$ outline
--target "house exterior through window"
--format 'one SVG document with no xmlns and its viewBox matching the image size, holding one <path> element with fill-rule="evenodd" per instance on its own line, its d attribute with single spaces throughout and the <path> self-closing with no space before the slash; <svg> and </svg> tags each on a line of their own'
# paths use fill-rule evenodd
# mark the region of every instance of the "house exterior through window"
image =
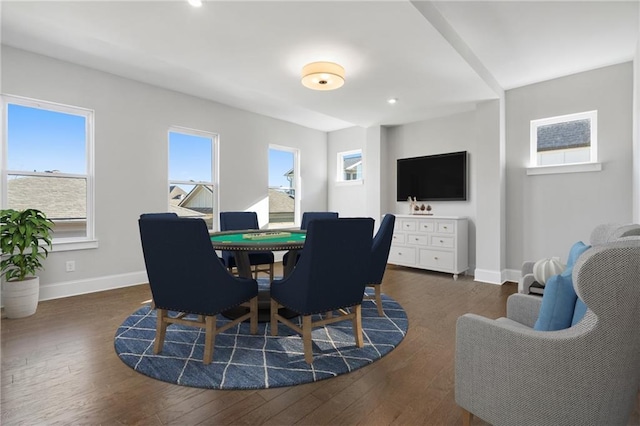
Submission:
<svg viewBox="0 0 640 426">
<path fill-rule="evenodd" d="M 169 132 L 169 171 L 168 196 L 169 210 L 181 217 L 187 217 L 202 218 L 206 222 L 209 229 L 214 230 L 218 228 L 217 188 L 216 175 L 216 157 L 218 136 L 213 133 L 190 129 L 172 127 Z"/>
<path fill-rule="evenodd" d="M 345 182 L 362 181 L 363 177 L 363 171 L 362 150 L 351 150 L 353 151 L 338 152 L 338 176 L 337 178 L 338 182 Z"/>
<path fill-rule="evenodd" d="M 94 114 L 92 110 L 32 99 L 3 95 L 4 118 L 2 171 L 2 208 L 19 210 L 34 208 L 42 211 L 54 222 L 53 233 L 54 250 L 56 244 L 85 242 L 94 240 L 93 175 Z"/>
<path fill-rule="evenodd" d="M 597 110 L 536 120 L 531 120 L 531 152 L 530 157 L 531 167 L 537 167 L 593 163 L 597 162 Z"/>
</svg>

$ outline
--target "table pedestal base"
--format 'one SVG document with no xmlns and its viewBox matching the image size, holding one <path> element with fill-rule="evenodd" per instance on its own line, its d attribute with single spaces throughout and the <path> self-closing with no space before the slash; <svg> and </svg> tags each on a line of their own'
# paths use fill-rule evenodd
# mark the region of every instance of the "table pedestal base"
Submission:
<svg viewBox="0 0 640 426">
<path fill-rule="evenodd" d="M 261 290 L 258 294 L 258 322 L 264 323 L 266 322 L 270 322 L 270 292 L 267 290 Z M 235 319 L 243 315 L 248 312 L 248 308 L 243 306 L 239 306 L 222 312 L 222 315 L 229 319 Z M 300 314 L 287 308 L 279 308 L 279 314 L 288 319 L 294 318 Z"/>
</svg>

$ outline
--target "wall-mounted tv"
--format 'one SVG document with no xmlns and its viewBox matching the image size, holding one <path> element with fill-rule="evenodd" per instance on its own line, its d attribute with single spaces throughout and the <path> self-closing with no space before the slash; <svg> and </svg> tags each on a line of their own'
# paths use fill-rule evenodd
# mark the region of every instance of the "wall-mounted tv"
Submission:
<svg viewBox="0 0 640 426">
<path fill-rule="evenodd" d="M 401 159 L 397 159 L 397 201 L 407 201 L 408 197 L 415 197 L 419 201 L 462 201 L 467 199 L 467 151 Z"/>
</svg>

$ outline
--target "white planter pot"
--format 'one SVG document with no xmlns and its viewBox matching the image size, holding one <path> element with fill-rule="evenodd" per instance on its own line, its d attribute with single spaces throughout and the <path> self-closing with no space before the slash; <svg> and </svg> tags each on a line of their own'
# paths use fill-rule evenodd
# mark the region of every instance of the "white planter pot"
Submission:
<svg viewBox="0 0 640 426">
<path fill-rule="evenodd" d="M 39 296 L 39 277 L 31 277 L 21 281 L 12 281 L 3 283 L 2 292 L 2 300 L 7 318 L 23 318 L 34 314 L 37 308 Z"/>
</svg>

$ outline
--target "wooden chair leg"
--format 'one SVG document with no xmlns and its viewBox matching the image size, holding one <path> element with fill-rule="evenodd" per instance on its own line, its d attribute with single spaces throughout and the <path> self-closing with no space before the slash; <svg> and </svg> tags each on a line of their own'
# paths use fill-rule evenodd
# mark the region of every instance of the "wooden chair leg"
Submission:
<svg viewBox="0 0 640 426">
<path fill-rule="evenodd" d="M 364 346 L 363 339 L 362 327 L 361 310 L 361 305 L 357 305 L 354 307 L 355 311 L 355 316 L 353 320 L 353 328 L 356 342 L 356 346 L 360 348 Z"/>
<path fill-rule="evenodd" d="M 381 292 L 381 284 L 379 284 L 374 286 L 375 292 L 375 298 L 377 306 L 377 308 L 379 316 L 384 317 L 384 312 L 382 307 Z"/>
<path fill-rule="evenodd" d="M 276 316 L 277 311 L 278 313 L 278 302 L 277 302 L 273 299 L 271 299 L 270 311 L 271 321 L 271 335 L 273 336 L 277 336 L 278 334 L 278 322 Z"/>
<path fill-rule="evenodd" d="M 258 323 L 258 297 L 256 296 L 250 300 L 250 314 L 251 312 L 250 321 L 250 330 L 251 334 L 255 334 L 257 333 Z"/>
<path fill-rule="evenodd" d="M 154 345 L 154 353 L 157 354 L 161 352 L 165 338 L 167 325 L 168 325 L 165 319 L 167 315 L 167 310 L 163 309 L 157 309 L 157 318 L 156 333 Z"/>
<path fill-rule="evenodd" d="M 468 411 L 464 409 L 460 409 L 462 410 L 462 422 L 463 426 L 470 426 L 471 422 L 472 414 Z"/>
<path fill-rule="evenodd" d="M 216 334 L 216 316 L 206 316 L 205 321 L 205 346 L 204 351 L 203 364 L 207 365 L 211 363 L 213 358 L 215 336 Z"/>
<path fill-rule="evenodd" d="M 269 276 L 270 274 L 270 281 L 271 283 L 274 279 L 274 265 L 272 262 L 270 265 Z"/>
<path fill-rule="evenodd" d="M 311 315 L 305 315 L 302 319 L 302 333 L 304 353 L 305 357 L 305 361 L 309 364 L 313 363 L 312 338 L 312 319 Z"/>
</svg>

